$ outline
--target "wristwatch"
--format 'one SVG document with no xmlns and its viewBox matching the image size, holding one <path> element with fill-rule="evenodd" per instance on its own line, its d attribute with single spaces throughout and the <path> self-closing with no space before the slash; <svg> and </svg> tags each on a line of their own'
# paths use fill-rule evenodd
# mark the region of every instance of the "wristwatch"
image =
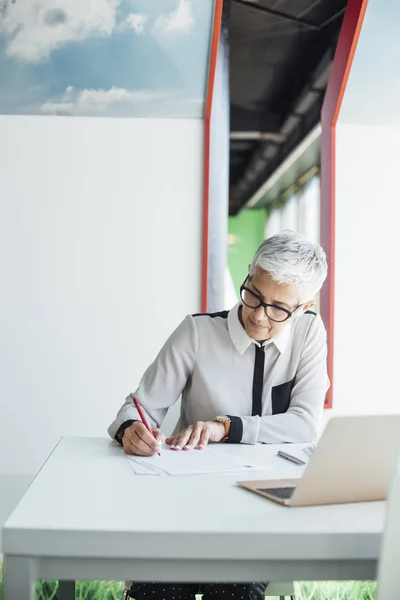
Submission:
<svg viewBox="0 0 400 600">
<path fill-rule="evenodd" d="M 227 441 L 229 435 L 231 423 L 231 418 L 228 416 L 217 416 L 215 419 L 216 422 L 219 422 L 224 424 L 225 432 L 224 431 L 224 436 L 221 440 L 222 442 Z"/>
</svg>

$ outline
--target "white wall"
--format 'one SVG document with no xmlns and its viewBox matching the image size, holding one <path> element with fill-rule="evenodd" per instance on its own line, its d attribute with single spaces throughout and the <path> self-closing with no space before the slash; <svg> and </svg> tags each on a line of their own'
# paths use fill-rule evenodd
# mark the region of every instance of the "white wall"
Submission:
<svg viewBox="0 0 400 600">
<path fill-rule="evenodd" d="M 398 393 L 398 382 L 400 347 L 400 305 L 399 252 L 400 212 L 394 179 L 398 170 L 398 157 L 400 153 L 400 127 L 351 126 L 337 126 L 336 229 L 335 277 L 334 381 L 333 414 L 364 413 L 400 413 L 400 401 Z"/>
<path fill-rule="evenodd" d="M 203 126 L 200 120 L 109 119 L 46 117 L 4 117 L 0 118 L 0 271 L 1 275 L 0 318 L 1 342 L 0 353 L 0 475 L 33 476 L 61 435 L 106 436 L 106 429 L 127 394 L 134 390 L 144 369 L 153 359 L 168 335 L 186 314 L 200 310 Z"/>
<path fill-rule="evenodd" d="M 336 132 L 336 197 L 335 242 L 334 366 L 333 409 L 330 414 L 359 413 L 400 413 L 398 382 L 400 347 L 400 304 L 399 253 L 400 212 L 398 184 L 400 145 L 400 91 L 398 65 L 400 54 L 398 27 L 400 15 L 400 3 L 395 0 L 388 0 L 383 11 L 381 0 L 369 0 L 366 13 L 339 116 Z"/>
</svg>

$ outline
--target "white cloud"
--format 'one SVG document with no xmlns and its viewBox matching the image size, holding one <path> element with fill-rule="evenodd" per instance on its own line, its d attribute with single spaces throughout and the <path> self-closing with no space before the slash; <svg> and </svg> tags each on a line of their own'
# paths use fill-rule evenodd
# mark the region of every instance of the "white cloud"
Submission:
<svg viewBox="0 0 400 600">
<path fill-rule="evenodd" d="M 53 50 L 69 42 L 82 40 L 92 36 L 110 36 L 115 28 L 116 24 L 116 10 L 122 0 L 66 0 L 20 0 L 9 4 L 7 10 L 0 12 L 0 33 L 6 38 L 6 52 L 8 56 L 22 59 L 29 62 L 36 63 L 48 58 Z"/>
<path fill-rule="evenodd" d="M 158 108 L 162 107 L 163 101 L 167 100 L 172 96 L 169 92 L 129 91 L 123 88 L 113 87 L 107 90 L 101 89 L 93 89 L 75 90 L 73 87 L 69 86 L 59 100 L 44 103 L 41 107 L 41 112 L 48 115 L 105 116 L 132 116 L 137 113 L 151 112 L 152 109 L 156 104 Z"/>
<path fill-rule="evenodd" d="M 134 32 L 138 34 L 143 33 L 145 25 L 148 19 L 147 15 L 141 14 L 130 13 L 124 21 L 124 25 L 134 30 Z"/>
<path fill-rule="evenodd" d="M 194 18 L 190 0 L 178 0 L 178 7 L 172 12 L 160 15 L 156 20 L 153 27 L 154 33 L 166 35 L 171 34 L 188 34 L 192 29 L 194 25 Z"/>
</svg>

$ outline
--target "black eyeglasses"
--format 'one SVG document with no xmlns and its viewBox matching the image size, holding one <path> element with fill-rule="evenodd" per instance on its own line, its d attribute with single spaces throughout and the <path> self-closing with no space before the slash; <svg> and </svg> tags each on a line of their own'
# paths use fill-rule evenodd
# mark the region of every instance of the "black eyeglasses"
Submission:
<svg viewBox="0 0 400 600">
<path fill-rule="evenodd" d="M 282 307 L 265 303 L 263 301 L 258 295 L 246 287 L 245 284 L 249 278 L 247 276 L 240 288 L 240 296 L 242 301 L 247 307 L 255 309 L 263 306 L 266 317 L 272 321 L 277 322 L 283 322 L 291 318 L 301 305 L 298 306 L 294 311 L 290 311 Z"/>
</svg>

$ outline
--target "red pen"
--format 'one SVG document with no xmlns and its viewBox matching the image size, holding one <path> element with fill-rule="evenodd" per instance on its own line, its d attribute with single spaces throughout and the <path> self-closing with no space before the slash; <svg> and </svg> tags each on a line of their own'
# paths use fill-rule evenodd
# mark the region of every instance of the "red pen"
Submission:
<svg viewBox="0 0 400 600">
<path fill-rule="evenodd" d="M 133 399 L 135 406 L 144 425 L 149 432 L 154 437 L 153 433 L 142 408 L 139 402 L 136 398 L 133 398 Z M 157 452 L 158 455 L 161 456 L 161 452 Z"/>
</svg>

